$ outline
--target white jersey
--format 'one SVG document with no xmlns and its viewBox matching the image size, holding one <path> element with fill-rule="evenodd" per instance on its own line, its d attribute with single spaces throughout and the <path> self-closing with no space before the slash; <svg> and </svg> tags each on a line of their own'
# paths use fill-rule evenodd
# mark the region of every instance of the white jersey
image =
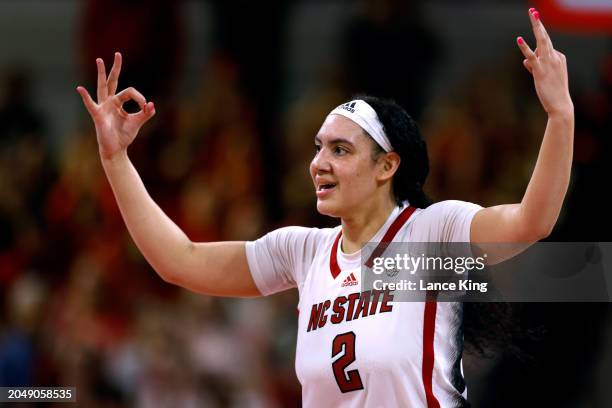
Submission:
<svg viewBox="0 0 612 408">
<path fill-rule="evenodd" d="M 360 291 L 361 253 L 345 254 L 341 251 L 341 226 L 326 229 L 287 227 L 276 230 L 246 245 L 247 260 L 254 280 L 262 295 L 269 295 L 296 286 L 299 291 L 299 317 L 296 356 L 296 372 L 302 387 L 302 398 L 304 407 L 459 407 L 467 405 L 467 392 L 463 378 L 461 360 L 463 347 L 462 304 L 454 302 L 393 302 L 392 292 Z M 461 201 L 444 201 L 422 209 L 396 207 L 371 242 L 381 241 L 383 237 L 399 242 L 470 242 L 470 222 L 481 206 Z"/>
</svg>

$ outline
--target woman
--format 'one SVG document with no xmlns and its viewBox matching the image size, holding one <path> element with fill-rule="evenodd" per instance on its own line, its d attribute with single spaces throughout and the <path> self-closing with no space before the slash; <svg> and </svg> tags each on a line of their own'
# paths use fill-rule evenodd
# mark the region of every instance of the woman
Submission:
<svg viewBox="0 0 612 408">
<path fill-rule="evenodd" d="M 354 272 L 361 270 L 360 251 L 363 242 L 376 241 L 533 243 L 548 235 L 556 222 L 568 186 L 572 156 L 573 134 L 573 105 L 569 94 L 565 57 L 553 47 L 536 10 L 528 11 L 538 46 L 534 53 L 520 36 L 516 41 L 525 58 L 523 65 L 533 76 L 537 94 L 549 118 L 534 172 L 521 202 L 485 208 L 467 202 L 447 201 L 429 206 L 421 188 L 429 171 L 425 146 L 412 119 L 397 105 L 368 96 L 336 107 L 326 118 L 315 138 L 316 153 L 310 167 L 320 213 L 341 219 L 341 225 L 333 229 L 281 228 L 253 242 L 193 243 L 151 199 L 126 152 L 141 126 L 155 114 L 155 106 L 131 87 L 115 95 L 122 57 L 118 52 L 107 79 L 103 61 L 98 58 L 98 100 L 96 104 L 84 88 L 77 88 L 95 124 L 102 164 L 131 235 L 148 261 L 164 280 L 204 294 L 224 296 L 261 296 L 297 286 L 300 292 L 296 369 L 302 386 L 304 406 L 463 406 L 467 400 L 460 367 L 462 349 L 460 307 L 456 303 L 416 302 L 393 302 L 392 292 L 361 291 Z M 138 103 L 142 111 L 128 115 L 121 106 L 131 98 Z"/>
</svg>

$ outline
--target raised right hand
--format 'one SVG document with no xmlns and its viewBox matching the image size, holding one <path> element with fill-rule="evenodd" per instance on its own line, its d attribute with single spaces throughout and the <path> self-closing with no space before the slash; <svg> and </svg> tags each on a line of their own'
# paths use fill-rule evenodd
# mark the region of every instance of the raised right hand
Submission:
<svg viewBox="0 0 612 408">
<path fill-rule="evenodd" d="M 100 154 L 103 159 L 111 159 L 118 153 L 127 149 L 134 139 L 140 129 L 155 113 L 155 108 L 153 102 L 147 102 L 144 96 L 131 86 L 116 94 L 119 75 L 121 69 L 122 57 L 117 51 L 108 79 L 106 75 L 104 61 L 100 58 L 96 59 L 98 77 L 97 82 L 97 103 L 93 101 L 87 90 L 81 86 L 77 87 L 77 92 L 81 95 L 84 104 L 91 116 L 95 125 Z M 123 103 L 133 99 L 142 108 L 139 112 L 132 114 L 127 113 L 123 108 Z"/>
</svg>

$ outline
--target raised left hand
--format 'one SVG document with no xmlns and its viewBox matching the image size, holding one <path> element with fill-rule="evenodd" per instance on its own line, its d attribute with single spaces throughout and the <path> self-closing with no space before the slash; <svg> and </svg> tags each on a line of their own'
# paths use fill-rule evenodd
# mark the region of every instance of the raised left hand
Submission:
<svg viewBox="0 0 612 408">
<path fill-rule="evenodd" d="M 545 111 L 550 115 L 573 113 L 573 104 L 569 92 L 567 66 L 565 55 L 554 49 L 549 36 L 540 18 L 539 12 L 533 8 L 528 11 L 536 41 L 536 51 L 532 50 L 522 37 L 517 37 L 517 43 L 525 58 L 522 65 L 532 74 L 538 97 Z"/>
</svg>

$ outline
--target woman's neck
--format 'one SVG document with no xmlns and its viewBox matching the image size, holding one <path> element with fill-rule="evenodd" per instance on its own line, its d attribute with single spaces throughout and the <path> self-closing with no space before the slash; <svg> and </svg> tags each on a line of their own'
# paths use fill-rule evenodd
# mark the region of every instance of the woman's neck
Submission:
<svg viewBox="0 0 612 408">
<path fill-rule="evenodd" d="M 396 205 L 393 201 L 387 198 L 381 202 L 376 202 L 364 205 L 358 214 L 351 215 L 351 217 L 342 218 L 342 251 L 345 253 L 353 253 L 361 249 L 364 244 L 371 240 L 376 233 L 385 223 Z"/>
</svg>

